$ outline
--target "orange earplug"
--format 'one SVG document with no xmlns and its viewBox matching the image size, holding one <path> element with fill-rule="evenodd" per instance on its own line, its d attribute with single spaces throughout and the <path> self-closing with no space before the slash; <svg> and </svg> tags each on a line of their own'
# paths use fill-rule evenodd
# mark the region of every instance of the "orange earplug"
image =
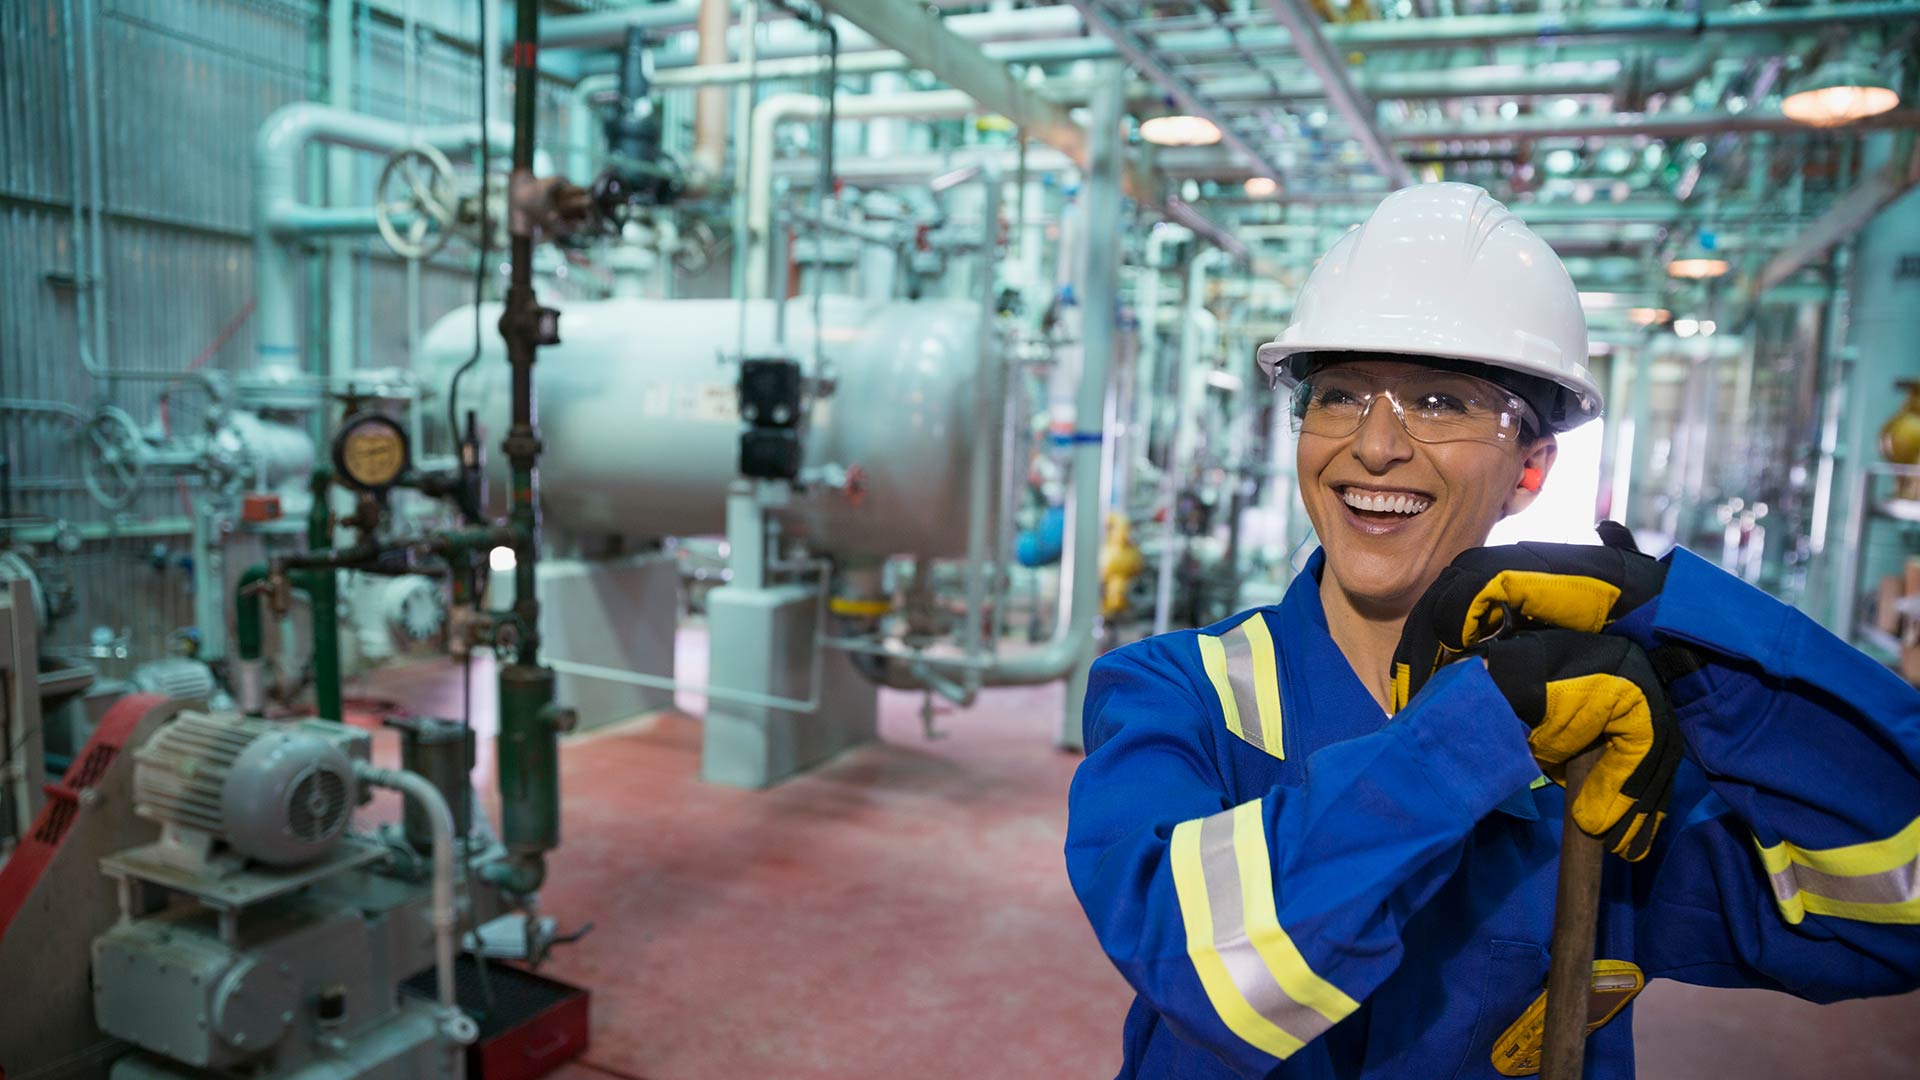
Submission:
<svg viewBox="0 0 1920 1080">
<path fill-rule="evenodd" d="M 1531 493 L 1538 493 L 1542 488 L 1544 481 L 1544 471 L 1537 467 L 1524 467 L 1520 486 Z"/>
</svg>

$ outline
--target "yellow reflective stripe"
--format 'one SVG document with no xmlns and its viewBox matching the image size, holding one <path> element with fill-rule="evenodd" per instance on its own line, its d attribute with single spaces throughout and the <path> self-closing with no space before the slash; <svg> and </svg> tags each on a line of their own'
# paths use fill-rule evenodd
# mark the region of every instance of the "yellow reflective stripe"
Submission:
<svg viewBox="0 0 1920 1080">
<path fill-rule="evenodd" d="M 1245 739 L 1233 693 L 1228 679 L 1227 664 L 1224 647 L 1219 638 L 1206 635 L 1198 635 L 1198 642 L 1204 668 L 1221 704 L 1226 725 L 1233 734 Z"/>
<path fill-rule="evenodd" d="M 1284 759 L 1282 731 L 1282 715 L 1277 668 L 1277 655 L 1270 632 L 1261 613 L 1256 612 L 1240 625 L 1250 642 L 1257 706 L 1262 734 L 1261 747 L 1277 758 Z"/>
<path fill-rule="evenodd" d="M 1810 913 L 1883 924 L 1920 924 L 1920 818 L 1887 839 L 1825 849 L 1808 849 L 1783 841 L 1767 848 L 1755 840 L 1783 917 L 1793 925 Z"/>
<path fill-rule="evenodd" d="M 1200 856 L 1200 834 L 1204 818 L 1181 822 L 1174 830 L 1171 845 L 1172 870 L 1186 935 L 1188 954 L 1210 1003 L 1225 1025 L 1238 1037 L 1275 1058 L 1286 1058 L 1305 1044 L 1263 1017 L 1249 1004 L 1234 982 L 1216 946 L 1205 875 Z"/>
<path fill-rule="evenodd" d="M 1259 953 L 1275 981 L 1290 999 L 1313 1010 L 1326 1019 L 1328 1027 L 1356 1011 L 1358 1003 L 1312 970 L 1288 934 L 1278 923 L 1269 849 L 1266 843 L 1262 800 L 1256 799 L 1237 806 L 1234 811 L 1234 843 L 1241 877 L 1242 903 L 1248 938 Z"/>
<path fill-rule="evenodd" d="M 1536 777 L 1529 785 L 1529 790 L 1537 790 L 1547 785 L 1552 782 L 1544 775 Z"/>
</svg>

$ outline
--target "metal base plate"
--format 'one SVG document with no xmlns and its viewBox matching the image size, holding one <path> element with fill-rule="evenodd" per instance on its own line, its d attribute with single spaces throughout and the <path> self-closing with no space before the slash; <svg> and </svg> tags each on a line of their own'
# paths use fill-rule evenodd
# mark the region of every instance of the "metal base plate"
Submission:
<svg viewBox="0 0 1920 1080">
<path fill-rule="evenodd" d="M 379 844 L 348 835 L 323 858 L 301 866 L 284 868 L 247 868 L 218 877 L 187 868 L 168 858 L 162 844 L 154 843 L 110 855 L 100 860 L 101 872 L 115 879 L 141 881 L 191 896 L 209 908 L 225 911 L 242 909 L 303 888 L 343 872 L 371 864 L 386 857 L 388 849 Z"/>
</svg>

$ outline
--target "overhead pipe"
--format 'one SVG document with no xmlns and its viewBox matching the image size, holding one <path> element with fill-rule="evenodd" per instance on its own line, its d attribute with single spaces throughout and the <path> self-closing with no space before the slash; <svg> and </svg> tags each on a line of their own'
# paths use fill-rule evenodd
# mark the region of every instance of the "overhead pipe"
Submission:
<svg viewBox="0 0 1920 1080">
<path fill-rule="evenodd" d="M 1397 126 L 1386 131 L 1389 140 L 1396 143 L 1460 141 L 1521 141 L 1553 138 L 1634 137 L 1667 138 L 1759 132 L 1809 133 L 1818 130 L 1779 114 L 1756 109 L 1738 113 L 1726 111 L 1595 116 L 1515 118 Z M 1848 133 L 1872 129 L 1920 127 L 1920 110 L 1908 109 L 1887 112 L 1826 131 Z"/>
<path fill-rule="evenodd" d="M 1189 114 L 1202 118 L 1213 124 L 1226 144 L 1244 155 L 1261 174 L 1277 180 L 1284 176 L 1283 170 L 1260 149 L 1241 136 L 1198 87 L 1163 62 L 1155 48 L 1119 22 L 1111 18 L 1095 0 L 1068 0 L 1091 27 L 1110 40 L 1134 68 L 1149 78 Z"/>
<path fill-rule="evenodd" d="M 391 153 L 418 142 L 446 151 L 463 151 L 479 145 L 480 132 L 477 124 L 414 127 L 324 105 L 296 102 L 274 111 L 257 131 L 254 142 L 254 269 L 258 302 L 255 317 L 256 352 L 261 368 L 295 378 L 301 375 L 296 366 L 301 338 L 295 314 L 299 283 L 290 242 L 308 234 L 337 234 L 339 221 L 298 202 L 298 185 L 307 147 L 315 143 L 351 148 L 373 153 Z M 504 145 L 510 138 L 506 126 L 496 126 L 492 136 Z M 371 224 L 371 217 L 353 219 Z"/>
<path fill-rule="evenodd" d="M 543 29 L 543 49 L 617 47 L 629 25 L 660 34 L 699 29 L 700 2 L 685 2 L 549 19 L 553 33 Z M 1011 11 L 958 14 L 936 19 L 954 33 L 977 42 L 1025 40 L 1079 36 L 1082 31 L 1079 16 L 1069 8 L 1054 6 Z M 799 30 L 797 21 L 793 34 L 781 34 L 760 45 L 765 59 L 804 56 L 817 50 L 811 35 Z M 842 49 L 849 54 L 882 50 L 888 47 L 863 29 L 843 35 Z M 655 58 L 660 67 L 683 66 L 693 57 L 681 50 L 664 50 Z M 790 18 L 790 12 L 768 11 L 768 20 Z M 744 42 L 728 42 L 734 51 L 743 48 Z M 926 17 L 916 8 L 914 17 Z"/>
<path fill-rule="evenodd" d="M 1620 61 L 1522 66 L 1513 64 L 1421 70 L 1372 71 L 1362 68 L 1348 73 L 1355 89 L 1375 100 L 1610 94 L 1618 98 L 1642 97 L 1652 93 L 1672 93 L 1691 86 L 1710 73 L 1721 52 L 1716 43 L 1707 43 L 1683 57 L 1653 59 L 1642 56 Z M 1323 88 L 1297 83 L 1276 88 L 1266 76 L 1233 76 L 1200 84 L 1201 93 L 1217 101 L 1257 100 L 1290 103 L 1324 98 Z"/>
<path fill-rule="evenodd" d="M 777 128 L 784 122 L 819 119 L 828 111 L 826 98 L 802 94 L 779 94 L 763 100 L 753 109 L 748 164 L 746 269 L 743 295 L 748 300 L 769 298 L 771 291 L 773 153 Z M 958 89 L 885 95 L 848 96 L 837 99 L 833 106 L 840 119 L 895 117 L 927 120 L 968 116 L 981 110 L 972 96 Z"/>
<path fill-rule="evenodd" d="M 1341 52 L 1543 43 L 1596 38 L 1632 38 L 1637 40 L 1694 39 L 1717 34 L 1792 34 L 1836 26 L 1909 21 L 1920 16 L 1920 3 L 1913 0 L 1881 0 L 1754 10 L 1670 11 L 1650 9 L 1595 9 L 1514 14 L 1457 15 L 1442 19 L 1400 19 L 1326 25 L 1322 32 L 1327 42 Z M 1164 55 L 1216 51 L 1292 51 L 1294 39 L 1287 30 L 1246 20 L 1239 24 L 1185 31 L 1140 29 L 1153 35 Z M 1034 59 L 1085 58 L 1087 51 L 1073 42 L 1061 42 L 1062 55 Z M 1100 42 L 1107 53 L 1111 54 L 1111 43 Z"/>
<path fill-rule="evenodd" d="M 1376 169 L 1393 188 L 1412 186 L 1416 182 L 1409 168 L 1388 143 L 1377 126 L 1375 105 L 1350 80 L 1344 60 L 1335 54 L 1324 33 L 1320 18 L 1300 0 L 1268 0 L 1268 8 L 1291 32 L 1295 49 L 1320 80 L 1333 107 L 1345 120 L 1349 137 L 1359 142 Z"/>
</svg>

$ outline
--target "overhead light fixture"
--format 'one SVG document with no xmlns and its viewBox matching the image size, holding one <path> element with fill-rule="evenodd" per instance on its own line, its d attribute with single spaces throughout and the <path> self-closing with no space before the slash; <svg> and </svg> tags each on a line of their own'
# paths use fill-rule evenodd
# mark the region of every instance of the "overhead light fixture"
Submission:
<svg viewBox="0 0 1920 1080">
<path fill-rule="evenodd" d="M 1273 196 L 1278 190 L 1278 182 L 1272 178 L 1264 176 L 1255 176 L 1246 180 L 1243 186 L 1246 195 L 1252 198 L 1265 198 Z"/>
<path fill-rule="evenodd" d="M 1889 81 L 1869 64 L 1843 57 L 1824 62 L 1791 94 L 1782 101 L 1781 112 L 1791 120 L 1817 127 L 1841 126 L 1894 109 L 1901 100 Z"/>
<path fill-rule="evenodd" d="M 1650 307 L 1636 307 L 1627 309 L 1626 318 L 1635 325 L 1644 326 L 1663 324 L 1671 320 L 1672 314 L 1670 310 Z"/>
<path fill-rule="evenodd" d="M 1210 121 L 1198 116 L 1178 114 L 1150 118 L 1140 123 L 1141 138 L 1156 145 L 1181 147 L 1213 145 L 1221 140 L 1221 130 Z"/>
<path fill-rule="evenodd" d="M 1673 329 L 1676 335 L 1682 338 L 1689 338 L 1695 335 L 1700 329 L 1700 321 L 1690 318 L 1682 318 L 1673 321 Z"/>
<path fill-rule="evenodd" d="M 1667 271 L 1671 277 L 1693 280 L 1715 278 L 1725 275 L 1729 270 L 1729 263 L 1724 259 L 1708 256 L 1690 256 L 1671 260 L 1667 265 Z"/>
</svg>

